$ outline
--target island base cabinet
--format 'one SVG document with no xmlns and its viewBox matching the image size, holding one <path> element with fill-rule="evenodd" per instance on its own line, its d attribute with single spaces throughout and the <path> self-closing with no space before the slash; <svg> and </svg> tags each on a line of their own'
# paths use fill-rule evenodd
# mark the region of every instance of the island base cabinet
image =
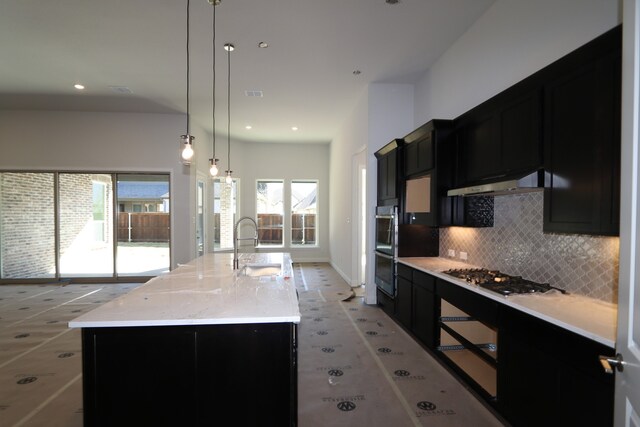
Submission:
<svg viewBox="0 0 640 427">
<path fill-rule="evenodd" d="M 297 426 L 297 372 L 296 325 L 291 323 L 225 325 L 88 328 L 82 329 L 84 426 L 212 426 L 232 419 L 235 426 Z"/>
<path fill-rule="evenodd" d="M 615 350 L 546 322 L 508 309 L 503 309 L 500 333 L 498 388 L 498 400 L 501 413 L 515 426 L 601 426 L 613 426 L 614 376 L 604 372 L 598 359 L 599 355 L 613 356 Z"/>
</svg>

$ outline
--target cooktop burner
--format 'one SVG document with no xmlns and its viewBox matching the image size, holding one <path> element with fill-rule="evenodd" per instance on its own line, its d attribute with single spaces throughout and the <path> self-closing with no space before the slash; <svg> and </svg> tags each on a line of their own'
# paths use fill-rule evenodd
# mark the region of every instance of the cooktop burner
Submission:
<svg viewBox="0 0 640 427">
<path fill-rule="evenodd" d="M 452 269 L 444 271 L 444 273 L 466 281 L 470 283 L 507 296 L 513 294 L 542 293 L 555 289 L 563 293 L 567 292 L 563 290 L 552 286 L 546 283 L 539 283 L 524 279 L 520 276 L 512 276 L 502 273 L 497 270 L 490 270 L 482 268 L 476 268 L 474 269 Z"/>
</svg>

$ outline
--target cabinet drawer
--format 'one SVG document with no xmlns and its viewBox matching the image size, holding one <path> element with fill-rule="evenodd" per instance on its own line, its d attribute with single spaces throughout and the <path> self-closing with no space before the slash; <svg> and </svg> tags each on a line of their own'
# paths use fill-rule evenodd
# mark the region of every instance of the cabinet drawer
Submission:
<svg viewBox="0 0 640 427">
<path fill-rule="evenodd" d="M 457 307 L 476 319 L 486 323 L 491 326 L 497 326 L 498 318 L 498 303 L 467 290 L 463 289 L 458 286 L 439 279 L 437 282 L 437 295 L 446 300 L 453 305 Z"/>
<path fill-rule="evenodd" d="M 412 272 L 413 274 L 414 269 L 403 264 L 399 263 L 397 265 L 397 275 L 409 281 L 413 281 L 413 277 Z"/>
<path fill-rule="evenodd" d="M 413 272 L 413 280 L 414 286 L 417 286 L 431 292 L 435 292 L 436 285 L 436 281 L 435 277 L 421 271 L 415 270 Z"/>
</svg>

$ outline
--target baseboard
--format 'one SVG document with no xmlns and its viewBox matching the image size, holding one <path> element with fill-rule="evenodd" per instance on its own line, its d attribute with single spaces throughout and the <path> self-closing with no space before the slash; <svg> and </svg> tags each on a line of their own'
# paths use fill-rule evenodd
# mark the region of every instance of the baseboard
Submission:
<svg viewBox="0 0 640 427">
<path fill-rule="evenodd" d="M 351 277 L 347 275 L 332 261 L 329 262 L 333 269 L 342 277 L 345 282 L 351 286 L 353 286 L 351 282 Z"/>
</svg>

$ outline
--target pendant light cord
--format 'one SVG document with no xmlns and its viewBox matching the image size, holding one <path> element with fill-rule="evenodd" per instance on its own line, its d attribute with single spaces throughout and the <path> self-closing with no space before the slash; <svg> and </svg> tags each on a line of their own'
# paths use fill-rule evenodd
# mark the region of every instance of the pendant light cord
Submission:
<svg viewBox="0 0 640 427">
<path fill-rule="evenodd" d="M 189 45 L 190 37 L 190 0 L 187 0 L 187 17 L 186 24 L 187 28 L 186 45 L 186 55 L 187 59 L 186 70 L 186 88 L 187 110 L 187 127 L 186 132 L 189 144 L 190 142 L 190 102 L 189 98 L 190 94 L 190 54 L 189 50 L 190 44 Z"/>
<path fill-rule="evenodd" d="M 212 46 L 213 68 L 212 99 L 213 99 L 212 122 L 213 129 L 212 131 L 213 135 L 212 139 L 213 151 L 212 155 L 213 163 L 215 166 L 216 148 L 216 125 L 215 116 L 216 104 L 215 100 L 216 78 L 216 72 L 215 68 L 216 60 L 215 53 L 216 55 L 216 6 L 215 1 L 212 5 L 213 9 L 213 31 Z"/>
<path fill-rule="evenodd" d="M 230 81 L 231 83 L 230 74 L 231 65 L 230 67 L 231 46 L 228 51 L 228 69 L 227 100 L 228 124 L 227 128 L 228 132 L 227 131 L 228 154 L 228 170 L 231 171 L 230 156 L 230 119 L 231 115 L 230 108 Z"/>
</svg>

